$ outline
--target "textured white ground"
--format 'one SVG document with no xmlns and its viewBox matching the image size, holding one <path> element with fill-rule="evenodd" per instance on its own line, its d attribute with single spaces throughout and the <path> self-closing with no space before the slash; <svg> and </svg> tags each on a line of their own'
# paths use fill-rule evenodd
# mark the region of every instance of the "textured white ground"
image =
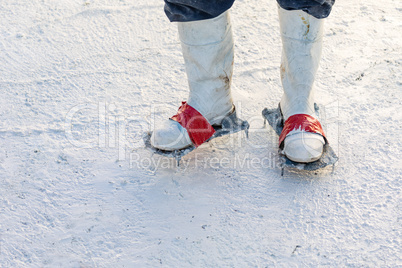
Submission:
<svg viewBox="0 0 402 268">
<path fill-rule="evenodd" d="M 402 92 L 402 6 L 399 0 L 338 1 L 326 23 L 323 57 L 316 84 L 318 101 L 327 107 L 326 125 L 329 137 L 340 158 L 337 168 L 315 173 L 286 171 L 283 178 L 277 165 L 277 142 L 272 130 L 263 126 L 261 112 L 264 107 L 276 107 L 281 95 L 279 76 L 280 42 L 275 1 L 238 0 L 232 9 L 236 54 L 233 95 L 242 117 L 250 122 L 252 127 L 249 141 L 242 134 L 217 139 L 185 157 L 180 168 L 176 168 L 172 160 L 152 155 L 142 144 L 142 133 L 152 128 L 152 124 L 173 115 L 187 95 L 187 84 L 175 24 L 169 23 L 163 12 L 163 1 L 93 0 L 2 0 L 0 9 L 0 267 L 324 267 L 402 267 L 401 240 L 402 226 L 401 188 Z"/>
</svg>

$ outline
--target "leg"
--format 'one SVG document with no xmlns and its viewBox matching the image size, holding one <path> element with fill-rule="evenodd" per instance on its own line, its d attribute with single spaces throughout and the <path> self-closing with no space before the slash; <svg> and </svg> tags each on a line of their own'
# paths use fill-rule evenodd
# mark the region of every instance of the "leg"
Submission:
<svg viewBox="0 0 402 268">
<path fill-rule="evenodd" d="M 285 126 L 280 138 L 280 146 L 287 157 L 296 162 L 313 162 L 321 157 L 326 140 L 323 132 L 318 130 L 321 126 L 316 118 L 314 107 L 314 89 L 313 85 L 321 56 L 323 28 L 323 19 L 317 19 L 328 16 L 331 5 L 327 5 L 326 2 L 322 5 L 315 1 L 299 1 L 299 5 L 304 2 L 310 2 L 304 6 L 294 6 L 292 7 L 285 5 L 295 1 L 278 0 L 278 4 L 294 11 L 286 10 L 279 6 L 279 17 L 281 34 L 283 47 L 282 51 L 281 78 L 284 93 L 280 103 L 281 110 L 285 121 Z"/>
<path fill-rule="evenodd" d="M 187 104 L 193 108 L 205 118 L 210 125 L 220 124 L 222 119 L 232 111 L 233 105 L 230 90 L 231 80 L 233 68 L 233 40 L 229 15 L 228 11 L 225 11 L 217 17 L 210 19 L 182 22 L 178 22 L 178 28 L 186 69 L 190 91 Z M 173 120 L 167 120 L 164 124 L 154 130 L 151 140 L 152 146 L 164 150 L 175 150 L 187 147 L 194 141 L 185 127 Z M 200 12 L 196 12 L 184 18 L 198 16 Z M 167 6 L 174 1 L 168 0 Z M 203 3 L 203 1 L 189 1 L 190 3 L 195 2 L 199 2 Z M 226 1 L 216 1 L 219 2 L 228 2 Z"/>
</svg>

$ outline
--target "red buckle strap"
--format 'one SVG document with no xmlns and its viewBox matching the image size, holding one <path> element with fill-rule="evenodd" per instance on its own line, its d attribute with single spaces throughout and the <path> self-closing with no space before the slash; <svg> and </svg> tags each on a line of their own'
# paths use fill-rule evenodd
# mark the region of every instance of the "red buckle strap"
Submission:
<svg viewBox="0 0 402 268">
<path fill-rule="evenodd" d="M 326 137 L 319 121 L 315 118 L 309 115 L 305 114 L 296 114 L 291 116 L 285 121 L 285 123 L 283 129 L 279 138 L 279 146 L 281 147 L 283 142 L 288 134 L 292 131 L 295 130 L 299 129 L 306 132 L 317 133 L 322 135 L 326 142 Z"/>
<path fill-rule="evenodd" d="M 199 146 L 209 139 L 215 132 L 214 128 L 210 125 L 208 121 L 195 109 L 189 105 L 185 102 L 183 102 L 179 109 L 177 114 L 171 117 L 172 120 L 177 121 L 180 125 L 186 129 L 193 144 L 197 147 Z"/>
</svg>

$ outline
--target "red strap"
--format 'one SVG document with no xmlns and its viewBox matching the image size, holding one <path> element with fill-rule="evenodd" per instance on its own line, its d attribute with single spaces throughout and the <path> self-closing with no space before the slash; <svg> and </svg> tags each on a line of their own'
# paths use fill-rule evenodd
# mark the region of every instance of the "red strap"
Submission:
<svg viewBox="0 0 402 268">
<path fill-rule="evenodd" d="M 199 146 L 209 139 L 215 132 L 213 128 L 205 118 L 195 109 L 189 105 L 185 102 L 183 102 L 179 109 L 177 114 L 171 117 L 172 120 L 177 121 L 180 125 L 186 129 L 193 144 L 197 147 Z"/>
<path fill-rule="evenodd" d="M 286 137 L 292 130 L 296 130 L 298 129 L 307 132 L 316 133 L 320 134 L 324 137 L 325 141 L 326 139 L 324 132 L 320 123 L 317 119 L 309 115 L 305 114 L 296 114 L 291 116 L 285 121 L 285 123 L 283 129 L 279 138 L 279 146 L 281 147 L 282 143 Z"/>
</svg>

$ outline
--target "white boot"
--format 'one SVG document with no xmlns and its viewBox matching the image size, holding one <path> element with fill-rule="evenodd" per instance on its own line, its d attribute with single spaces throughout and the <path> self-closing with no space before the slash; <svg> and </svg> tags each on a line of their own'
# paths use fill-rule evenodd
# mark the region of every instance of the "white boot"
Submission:
<svg viewBox="0 0 402 268">
<path fill-rule="evenodd" d="M 224 117 L 230 113 L 233 108 L 233 104 L 231 96 L 230 87 L 233 69 L 233 40 L 229 12 L 228 11 L 215 18 L 207 20 L 188 22 L 179 22 L 178 27 L 186 69 L 190 91 L 187 104 L 197 110 L 212 125 L 219 125 Z M 186 129 L 181 126 L 178 122 L 171 120 L 166 120 L 163 125 L 154 130 L 151 139 L 152 146 L 164 150 L 175 150 L 185 148 L 192 144 Z"/>
<path fill-rule="evenodd" d="M 323 20 L 314 17 L 302 11 L 288 11 L 279 7 L 279 14 L 280 28 L 283 46 L 282 54 L 281 73 L 281 77 L 284 93 L 280 103 L 281 110 L 285 121 L 293 115 L 300 114 L 305 114 L 316 118 L 314 107 L 313 85 L 321 56 L 323 28 Z M 305 163 L 312 162 L 320 158 L 322 154 L 325 142 L 322 135 L 295 129 L 290 132 L 285 138 L 283 146 L 283 153 L 292 161 Z"/>
</svg>

